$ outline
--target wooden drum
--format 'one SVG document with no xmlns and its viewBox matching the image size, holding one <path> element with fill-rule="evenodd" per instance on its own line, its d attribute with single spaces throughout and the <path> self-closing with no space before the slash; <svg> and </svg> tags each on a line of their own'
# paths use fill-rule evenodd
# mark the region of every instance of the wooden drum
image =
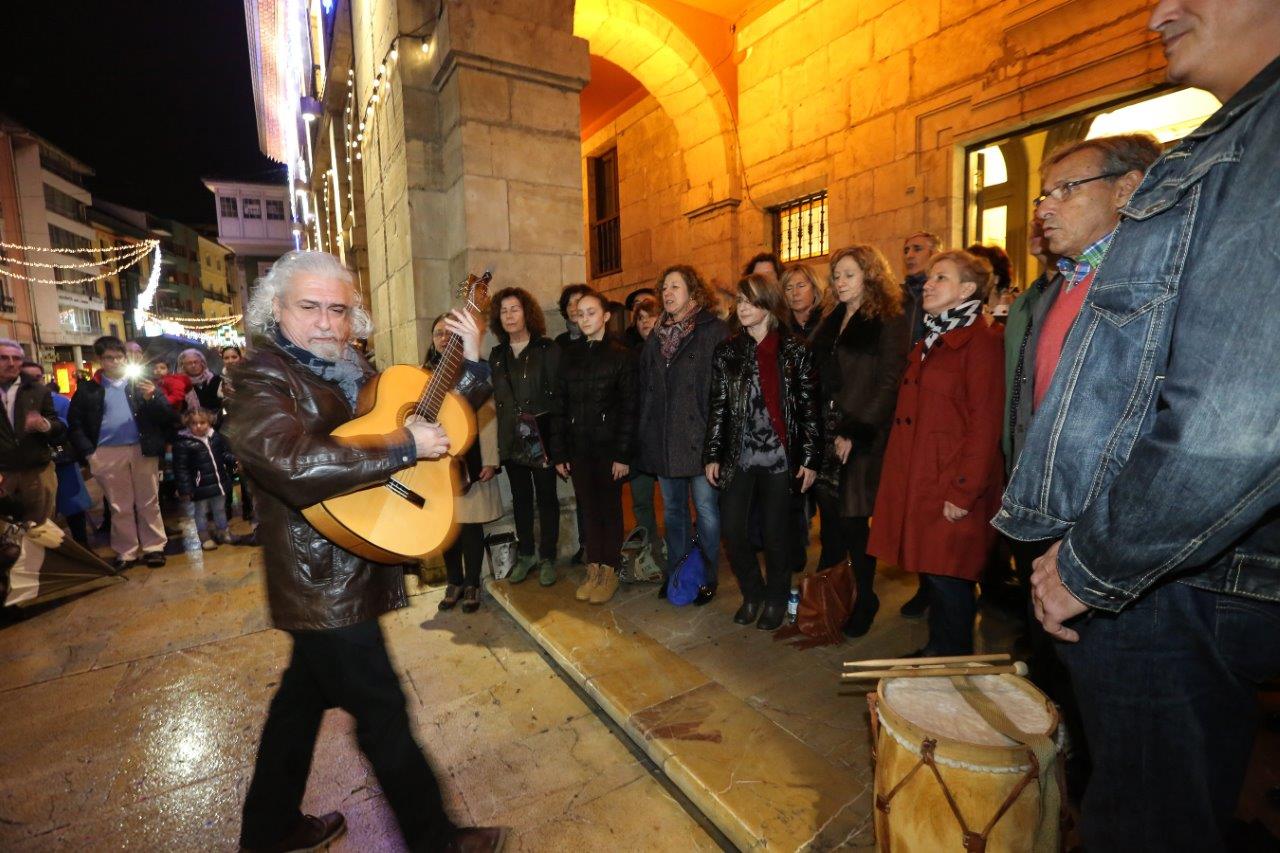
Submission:
<svg viewBox="0 0 1280 853">
<path fill-rule="evenodd" d="M 876 693 L 869 694 L 875 765 L 875 829 L 879 850 L 897 853 L 939 853 L 943 851 L 1056 853 L 1060 850 L 1063 788 L 1057 736 L 1059 720 L 1055 706 L 1027 680 L 1011 674 L 945 677 L 905 677 L 881 679 Z"/>
</svg>

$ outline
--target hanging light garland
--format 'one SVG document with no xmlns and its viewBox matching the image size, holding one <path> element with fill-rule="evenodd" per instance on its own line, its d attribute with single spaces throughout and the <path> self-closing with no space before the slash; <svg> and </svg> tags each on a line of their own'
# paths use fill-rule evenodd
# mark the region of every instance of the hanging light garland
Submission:
<svg viewBox="0 0 1280 853">
<path fill-rule="evenodd" d="M 152 249 L 159 250 L 159 240 L 151 239 L 141 242 L 118 247 L 56 248 L 5 243 L 0 243 L 0 248 L 20 250 L 25 253 L 51 252 L 64 255 L 90 253 L 111 254 L 102 260 L 87 260 L 75 263 L 59 263 L 23 260 L 6 256 L 0 258 L 0 274 L 20 280 L 36 284 L 73 285 L 99 282 L 126 270 L 142 261 Z M 39 269 L 68 270 L 80 270 L 90 267 L 100 267 L 99 272 L 72 278 L 45 278 L 38 275 L 15 271 L 12 267 Z"/>
</svg>

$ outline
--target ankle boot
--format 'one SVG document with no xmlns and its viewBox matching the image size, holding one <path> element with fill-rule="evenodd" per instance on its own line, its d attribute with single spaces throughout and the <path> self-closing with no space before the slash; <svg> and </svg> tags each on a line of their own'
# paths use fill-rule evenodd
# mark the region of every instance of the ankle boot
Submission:
<svg viewBox="0 0 1280 853">
<path fill-rule="evenodd" d="M 599 564 L 593 563 L 587 564 L 587 576 L 585 580 L 577 589 L 575 593 L 575 598 L 579 601 L 588 601 L 599 580 L 600 570 Z"/>
<path fill-rule="evenodd" d="M 590 593 L 589 599 L 590 603 L 598 605 L 608 602 L 615 594 L 619 586 L 619 578 L 616 569 L 607 565 L 600 564 L 597 583 Z"/>
</svg>

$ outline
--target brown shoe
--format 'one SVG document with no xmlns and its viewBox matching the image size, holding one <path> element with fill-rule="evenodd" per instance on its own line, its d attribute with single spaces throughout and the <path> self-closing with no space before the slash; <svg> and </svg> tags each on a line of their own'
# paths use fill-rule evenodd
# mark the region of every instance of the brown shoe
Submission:
<svg viewBox="0 0 1280 853">
<path fill-rule="evenodd" d="M 593 591 L 599 579 L 600 572 L 600 568 L 599 564 L 593 563 L 588 563 L 587 568 L 586 579 L 580 584 L 575 592 L 575 598 L 579 601 L 588 601 L 591 597 Z"/>
<path fill-rule="evenodd" d="M 479 588 L 469 586 L 464 588 L 462 595 L 462 603 L 461 608 L 464 613 L 474 613 L 479 609 L 481 601 Z"/>
<path fill-rule="evenodd" d="M 463 589 L 461 586 L 453 584 L 447 584 L 444 596 L 440 601 L 438 605 L 438 610 L 448 610 L 453 608 L 462 599 Z"/>
<path fill-rule="evenodd" d="M 504 827 L 463 827 L 455 830 L 443 849 L 444 853 L 499 853 L 503 847 L 508 830 Z"/>
<path fill-rule="evenodd" d="M 241 853 L 305 853 L 305 851 L 317 851 L 325 847 L 345 831 L 345 817 L 339 812 L 332 812 L 319 817 L 304 815 L 290 834 L 276 844 L 265 847 L 255 848 L 241 847 Z"/>
</svg>

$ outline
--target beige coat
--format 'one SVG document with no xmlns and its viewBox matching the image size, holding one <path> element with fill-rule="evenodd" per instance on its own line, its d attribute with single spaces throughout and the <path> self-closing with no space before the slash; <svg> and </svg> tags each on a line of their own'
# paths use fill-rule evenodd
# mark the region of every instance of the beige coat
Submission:
<svg viewBox="0 0 1280 853">
<path fill-rule="evenodd" d="M 456 519 L 459 523 L 486 523 L 502 517 L 503 511 L 499 482 L 496 477 L 486 482 L 473 483 L 466 493 L 457 498 Z M 482 466 L 500 466 L 498 449 L 496 408 L 492 396 L 476 410 L 478 437 Z"/>
</svg>

